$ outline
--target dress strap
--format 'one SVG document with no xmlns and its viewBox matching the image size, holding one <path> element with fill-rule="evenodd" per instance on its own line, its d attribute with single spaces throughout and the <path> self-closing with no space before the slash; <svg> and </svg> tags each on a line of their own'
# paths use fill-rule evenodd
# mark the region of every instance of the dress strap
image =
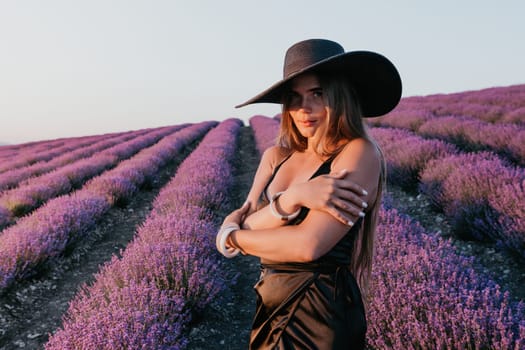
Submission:
<svg viewBox="0 0 525 350">
<path fill-rule="evenodd" d="M 325 174 L 329 174 L 331 170 L 331 166 L 334 158 L 336 158 L 333 156 L 324 161 L 314 174 L 312 175 L 310 179 L 312 179 L 317 176 Z"/>
<path fill-rule="evenodd" d="M 264 188 L 262 194 L 263 198 L 266 202 L 270 202 L 267 194 L 267 190 L 269 186 L 273 180 L 281 166 L 289 159 L 294 152 L 292 152 L 286 156 L 274 169 L 269 179 Z M 330 173 L 333 160 L 335 158 L 335 154 L 323 162 L 317 170 L 310 178 L 311 179 L 317 176 Z"/>
</svg>

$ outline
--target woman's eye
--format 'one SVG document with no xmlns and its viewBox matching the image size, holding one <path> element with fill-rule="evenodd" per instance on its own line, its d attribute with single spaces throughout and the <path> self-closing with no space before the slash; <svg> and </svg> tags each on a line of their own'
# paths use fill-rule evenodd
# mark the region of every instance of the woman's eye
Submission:
<svg viewBox="0 0 525 350">
<path fill-rule="evenodd" d="M 318 98 L 322 98 L 323 96 L 323 94 L 321 90 L 317 90 L 319 91 L 314 91 L 313 94 L 314 97 Z"/>
<path fill-rule="evenodd" d="M 291 94 L 289 97 L 289 101 L 290 105 L 295 105 L 300 104 L 301 98 L 298 94 Z"/>
</svg>

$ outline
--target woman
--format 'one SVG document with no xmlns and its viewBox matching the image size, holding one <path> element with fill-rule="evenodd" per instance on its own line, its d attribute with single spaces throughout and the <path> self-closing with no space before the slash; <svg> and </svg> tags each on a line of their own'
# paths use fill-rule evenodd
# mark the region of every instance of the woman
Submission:
<svg viewBox="0 0 525 350">
<path fill-rule="evenodd" d="M 384 161 L 379 148 L 367 135 L 362 118 L 385 114 L 396 106 L 401 96 L 401 80 L 393 64 L 378 53 L 359 51 L 346 53 L 338 43 L 320 39 L 311 39 L 294 44 L 285 54 L 284 79 L 240 106 L 252 103 L 271 102 L 283 104 L 279 143 L 264 152 L 245 206 L 227 216 L 217 236 L 217 249 L 230 258 L 239 252 L 261 257 L 262 276 L 255 286 L 257 294 L 257 307 L 250 339 L 250 349 L 363 349 L 365 344 L 366 322 L 362 293 L 366 295 L 372 262 L 374 233 L 385 177 Z M 269 201 L 268 205 L 259 208 L 255 205 L 261 195 Z"/>
</svg>

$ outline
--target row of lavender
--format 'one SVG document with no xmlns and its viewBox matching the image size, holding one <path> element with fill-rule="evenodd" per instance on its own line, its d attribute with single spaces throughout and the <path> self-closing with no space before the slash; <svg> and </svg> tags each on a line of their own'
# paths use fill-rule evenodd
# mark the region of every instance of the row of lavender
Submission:
<svg viewBox="0 0 525 350">
<path fill-rule="evenodd" d="M 413 110 L 417 107 L 428 111 L 437 116 L 458 115 L 475 118 L 492 123 L 518 123 L 523 124 L 525 121 L 525 84 L 501 87 L 497 87 L 472 91 L 465 91 L 457 93 L 441 94 L 422 96 L 416 96 L 404 98 L 396 109 L 406 109 Z"/>
<path fill-rule="evenodd" d="M 486 241 L 494 241 L 499 245 L 513 250 L 525 257 L 525 181 L 525 169 L 508 164 L 495 155 L 487 152 L 473 153 L 462 153 L 449 144 L 442 141 L 424 139 L 406 130 L 386 128 L 373 128 L 369 131 L 385 152 L 390 182 L 406 188 L 417 188 L 431 199 L 437 209 L 441 210 L 449 217 L 455 233 L 462 238 L 474 239 Z"/>
<path fill-rule="evenodd" d="M 25 278 L 51 259 L 57 258 L 76 241 L 81 240 L 101 216 L 118 202 L 127 200 L 144 184 L 155 179 L 160 168 L 181 151 L 183 147 L 196 140 L 217 123 L 215 122 L 206 122 L 187 127 L 163 138 L 153 146 L 145 147 L 133 157 L 119 163 L 118 166 L 90 180 L 80 189 L 69 194 L 52 199 L 29 215 L 22 218 L 14 225 L 4 230 L 0 235 L 0 292 L 10 286 L 17 280 Z"/>
<path fill-rule="evenodd" d="M 130 157 L 144 148 L 148 147 L 157 142 L 163 137 L 185 127 L 185 124 L 169 127 L 160 128 L 152 131 L 140 131 L 124 135 L 108 140 L 103 140 L 90 146 L 82 147 L 70 153 L 55 158 L 43 164 L 38 163 L 31 166 L 0 174 L 0 184 L 12 184 L 21 178 L 30 177 L 25 181 L 18 183 L 18 187 L 0 193 L 0 229 L 12 224 L 16 217 L 20 217 L 37 208 L 48 200 L 78 188 L 87 180 L 105 171 L 114 167 L 121 161 Z M 35 171 L 40 172 L 50 171 L 39 176 L 32 175 Z"/>
<path fill-rule="evenodd" d="M 121 133 L 119 134 L 107 134 L 63 139 L 59 140 L 39 143 L 34 147 L 21 145 L 19 150 L 15 151 L 4 150 L 2 153 L 4 153 L 0 167 L 0 173 L 27 166 L 40 162 L 49 160 L 55 157 L 59 156 L 76 149 L 102 140 L 111 138 L 126 133 Z M 2 151 L 3 147 L 0 150 Z"/>
<path fill-rule="evenodd" d="M 120 259 L 115 257 L 100 270 L 93 285 L 87 286 L 71 302 L 62 327 L 52 335 L 45 349 L 175 349 L 184 348 L 187 342 L 184 335 L 193 314 L 203 309 L 225 286 L 225 276 L 221 269 L 222 260 L 215 250 L 214 240 L 219 218 L 232 207 L 228 200 L 233 183 L 232 162 L 236 148 L 236 139 L 242 123 L 234 118 L 220 123 L 182 163 L 173 179 L 162 189 L 155 200 L 152 211 L 144 223 L 138 228 L 135 238 L 124 250 Z"/>
<path fill-rule="evenodd" d="M 269 119 L 267 116 L 257 115 L 250 118 L 249 122 L 254 134 L 255 141 L 256 147 L 259 151 L 264 150 L 271 146 L 276 144 L 276 141 L 279 129 L 279 119 Z"/>
<path fill-rule="evenodd" d="M 424 231 L 418 223 L 383 205 L 377 230 L 377 246 L 373 274 L 374 280 L 368 316 L 369 325 L 368 342 L 373 349 L 509 349 L 519 350 L 525 346 L 525 304 L 510 304 L 508 294 L 501 291 L 498 285 L 486 277 L 475 273 L 472 268 L 473 260 L 456 252 L 449 242 Z M 269 118 L 258 117 L 250 120 L 258 145 L 269 145 L 276 136 L 267 130 L 276 130 L 277 121 Z M 259 148 L 260 153 L 265 149 Z"/>
<path fill-rule="evenodd" d="M 411 103 L 406 107 L 401 106 L 385 116 L 368 120 L 370 124 L 376 126 L 384 126 L 407 129 L 427 138 L 438 138 L 455 144 L 466 151 L 491 150 L 519 165 L 525 165 L 525 109 L 521 112 L 522 124 L 495 124 L 467 116 L 461 111 L 460 106 L 456 106 L 457 110 L 449 109 L 449 114 L 437 114 L 426 104 Z"/>
<path fill-rule="evenodd" d="M 127 134 L 150 131 L 159 128 L 152 128 L 148 129 L 144 129 L 127 131 L 75 137 L 69 137 L 36 141 L 10 145 L 0 145 L 0 161 L 14 160 L 15 158 L 21 161 L 21 166 L 32 164 L 36 162 L 41 161 L 40 156 L 44 156 L 44 160 L 46 158 L 45 154 L 52 152 L 54 155 L 61 154 L 55 150 L 60 147 L 70 147 L 67 145 L 80 145 L 86 141 L 95 142 L 105 139 L 109 139 Z"/>
<path fill-rule="evenodd" d="M 62 142 L 59 138 L 54 140 L 42 140 L 16 144 L 4 144 L 0 146 L 0 159 L 9 158 L 17 155 L 20 151 L 24 149 L 31 148 L 37 149 L 39 147 L 52 147 L 53 144 L 59 144 Z"/>
<path fill-rule="evenodd" d="M 125 141 L 129 140 L 146 133 L 146 130 L 139 130 L 139 131 L 124 133 L 111 137 L 102 137 L 98 140 L 94 139 L 89 144 L 79 143 L 74 139 L 70 141 L 68 148 L 66 152 L 58 155 L 53 151 L 41 152 L 42 159 L 29 165 L 18 167 L 14 164 L 9 165 L 9 169 L 4 172 L 0 173 L 0 193 L 18 186 L 22 182 L 30 178 L 39 176 L 80 159 L 91 156 L 95 153 Z"/>
<path fill-rule="evenodd" d="M 63 146 L 67 142 L 75 141 L 77 142 L 84 139 L 95 137 L 104 137 L 104 135 L 97 135 L 93 136 L 87 136 L 68 138 L 64 138 L 49 140 L 44 140 L 24 143 L 11 145 L 4 145 L 0 146 L 0 160 L 4 161 L 10 159 L 26 155 L 49 151 L 54 148 Z M 116 134 L 107 134 L 108 137 L 112 135 L 117 135 Z"/>
</svg>

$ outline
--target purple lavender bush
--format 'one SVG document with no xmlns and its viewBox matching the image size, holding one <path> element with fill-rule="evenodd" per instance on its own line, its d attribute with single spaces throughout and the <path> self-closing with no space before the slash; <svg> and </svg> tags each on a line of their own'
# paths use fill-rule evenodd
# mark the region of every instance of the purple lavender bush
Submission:
<svg viewBox="0 0 525 350">
<path fill-rule="evenodd" d="M 0 173 L 10 170 L 30 165 L 40 161 L 49 161 L 49 160 L 78 148 L 91 144 L 101 138 L 101 136 L 89 136 L 91 137 L 77 138 L 73 138 L 59 144 L 61 146 L 51 149 L 45 147 L 41 150 L 23 150 L 17 157 L 5 162 L 0 165 Z"/>
<path fill-rule="evenodd" d="M 521 107 L 512 110 L 508 112 L 501 118 L 500 122 L 505 123 L 513 123 L 518 124 L 525 125 L 525 107 Z"/>
<path fill-rule="evenodd" d="M 504 211 L 515 212 L 512 207 L 513 200 L 499 202 L 497 210 L 491 206 L 489 198 L 496 198 L 502 189 L 519 184 L 525 179 L 525 172 L 522 168 L 512 167 L 492 153 L 483 152 L 479 153 L 460 154 L 430 161 L 421 174 L 421 181 L 420 190 L 424 193 L 451 218 L 456 233 L 463 238 L 482 240 L 499 240 L 507 234 L 493 230 L 499 217 L 493 213 Z M 509 203 L 509 208 L 501 208 L 505 203 Z"/>
<path fill-rule="evenodd" d="M 11 224 L 12 220 L 12 216 L 10 211 L 0 206 L 0 230 L 4 227 L 5 227 Z"/>
<path fill-rule="evenodd" d="M 121 254 L 121 258 L 115 257 L 101 269 L 92 285 L 84 286 L 82 290 L 72 301 L 63 321 L 63 326 L 52 335 L 44 348 L 49 349 L 77 348 L 88 349 L 112 349 L 116 348 L 135 349 L 183 349 L 187 344 L 185 333 L 193 316 L 201 311 L 225 286 L 226 277 L 220 266 L 224 261 L 215 250 L 214 237 L 219 224 L 219 217 L 216 207 L 222 203 L 221 210 L 229 210 L 227 200 L 233 184 L 232 168 L 231 164 L 237 147 L 236 140 L 241 124 L 240 120 L 230 119 L 221 123 L 206 135 L 199 145 L 182 163 L 173 179 L 161 190 L 154 202 L 153 209 L 147 219 L 138 229 L 134 239 Z"/>
<path fill-rule="evenodd" d="M 8 287 L 17 279 L 23 279 L 35 272 L 37 267 L 44 262 L 61 254 L 69 244 L 82 236 L 97 220 L 104 213 L 109 209 L 109 205 L 103 198 L 84 193 L 75 193 L 59 197 L 47 203 L 36 212 L 29 216 L 25 217 L 15 225 L 4 230 L 0 236 L 0 291 Z"/>
<path fill-rule="evenodd" d="M 486 225 L 488 226 L 487 231 L 491 233 L 491 237 L 497 241 L 500 246 L 507 247 L 516 252 L 521 256 L 525 258 L 525 182 L 522 175 L 521 181 L 505 184 L 497 191 L 493 191 L 488 194 L 488 207 L 486 216 L 492 218 Z"/>
<path fill-rule="evenodd" d="M 422 124 L 433 117 L 433 115 L 429 110 L 420 107 L 410 108 L 401 108 L 397 107 L 396 109 L 384 116 L 380 117 L 367 119 L 368 125 L 379 127 L 379 126 L 406 129 L 413 131 L 417 131 Z"/>
<path fill-rule="evenodd" d="M 505 151 L 509 153 L 509 158 L 516 161 L 516 163 L 522 166 L 525 165 L 525 130 L 521 130 L 507 140 L 507 145 Z"/>
<path fill-rule="evenodd" d="M 436 140 L 426 140 L 407 131 L 402 129 L 378 128 L 370 128 L 369 133 L 379 144 L 386 158 L 387 167 L 388 181 L 407 189 L 416 189 L 419 181 L 419 174 L 429 161 L 433 159 L 437 159 L 457 152 L 454 146 L 442 141 Z"/>
<path fill-rule="evenodd" d="M 466 151 L 472 151 L 487 150 L 495 152 L 519 164 L 525 164 L 525 146 L 522 146 L 521 141 L 525 141 L 525 129 L 520 126 L 512 124 L 492 124 L 484 122 L 471 118 L 451 116 L 433 118 L 422 124 L 417 133 L 426 137 L 434 137 L 442 139 L 455 144 Z"/>
<path fill-rule="evenodd" d="M 260 115 L 255 115 L 250 118 L 249 123 L 254 133 L 255 143 L 256 141 L 256 147 L 259 151 L 264 150 L 269 147 L 276 144 L 276 139 L 279 128 L 279 121 L 275 119 L 268 117 Z"/>
<path fill-rule="evenodd" d="M 401 215 L 394 209 L 382 209 L 377 230 L 377 246 L 374 263 L 372 292 L 369 302 L 368 319 L 369 325 L 367 341 L 370 347 L 376 349 L 522 349 L 525 345 L 525 304 L 511 302 L 508 293 L 503 291 L 495 282 L 473 270 L 473 259 L 456 253 L 450 242 L 426 233 L 418 223 Z"/>
<path fill-rule="evenodd" d="M 501 118 L 505 111 L 505 109 L 501 106 L 495 105 L 491 105 L 484 103 L 471 103 L 463 101 L 459 101 L 454 103 L 446 104 L 441 105 L 437 112 L 438 115 L 457 115 L 466 117 L 475 118 L 482 121 L 491 123 L 497 121 Z"/>
<path fill-rule="evenodd" d="M 15 216 L 22 216 L 26 214 L 31 210 L 45 203 L 49 198 L 53 198 L 61 194 L 68 193 L 72 188 L 71 184 L 67 176 L 60 174 L 48 174 L 43 176 L 37 181 L 31 181 L 26 185 L 3 194 L 0 198 L 0 206 L 6 208 Z"/>
</svg>

